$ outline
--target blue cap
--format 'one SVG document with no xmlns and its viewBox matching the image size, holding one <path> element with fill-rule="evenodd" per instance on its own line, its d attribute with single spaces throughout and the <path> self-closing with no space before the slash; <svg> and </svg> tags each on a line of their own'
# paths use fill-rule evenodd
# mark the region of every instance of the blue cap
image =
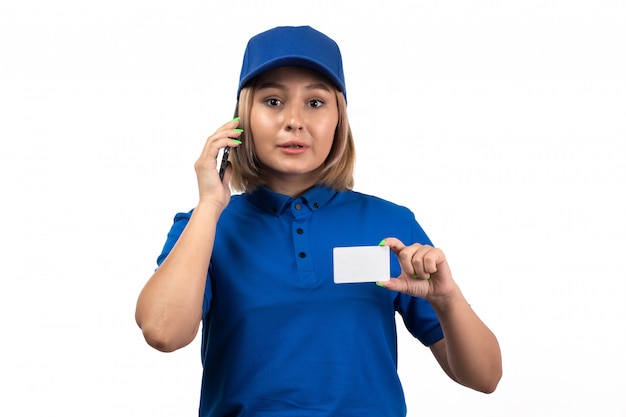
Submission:
<svg viewBox="0 0 626 417">
<path fill-rule="evenodd" d="M 341 53 L 336 42 L 324 34 L 308 26 L 290 27 L 277 27 L 261 33 L 250 39 L 245 51 L 237 94 L 238 99 L 241 89 L 252 79 L 266 71 L 283 66 L 298 66 L 308 68 L 318 72 L 326 77 L 346 96 L 346 92 Z"/>
</svg>

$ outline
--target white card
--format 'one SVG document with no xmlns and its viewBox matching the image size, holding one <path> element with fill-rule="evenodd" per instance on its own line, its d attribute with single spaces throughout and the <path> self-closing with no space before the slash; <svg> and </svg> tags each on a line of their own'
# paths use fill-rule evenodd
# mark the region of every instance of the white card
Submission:
<svg viewBox="0 0 626 417">
<path fill-rule="evenodd" d="M 335 247 L 333 250 L 333 257 L 334 283 L 354 283 L 367 282 L 388 281 L 390 278 L 390 252 L 388 246 L 356 246 L 352 247 Z"/>
</svg>

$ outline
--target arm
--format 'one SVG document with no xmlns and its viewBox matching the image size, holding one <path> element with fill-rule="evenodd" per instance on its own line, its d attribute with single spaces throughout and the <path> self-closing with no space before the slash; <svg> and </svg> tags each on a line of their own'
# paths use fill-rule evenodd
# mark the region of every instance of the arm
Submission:
<svg viewBox="0 0 626 417">
<path fill-rule="evenodd" d="M 208 268 L 213 247 L 217 222 L 230 197 L 228 184 L 231 168 L 227 169 L 223 184 L 219 178 L 216 167 L 216 159 L 219 148 L 227 146 L 238 146 L 231 138 L 240 136 L 241 132 L 233 130 L 239 121 L 235 120 L 221 127 L 215 134 L 208 138 L 202 153 L 195 165 L 200 195 L 199 203 L 194 210 L 185 229 L 165 260 L 149 280 L 139 295 L 136 308 L 135 318 L 148 344 L 160 351 L 170 352 L 185 346 L 195 338 L 202 318 L 202 308 Z"/>
<path fill-rule="evenodd" d="M 170 253 L 162 264 L 145 285 L 138 298 L 135 317 L 138 325 L 141 329 L 148 344 L 159 351 L 170 352 L 185 346 L 192 341 L 197 333 L 202 316 L 202 306 L 208 267 L 213 246 L 216 226 L 220 211 L 208 205 L 199 204 L 194 210 L 188 224 Z"/>
<path fill-rule="evenodd" d="M 482 392 L 489 393 L 494 391 L 502 375 L 501 353 L 498 342 L 495 336 L 473 311 L 459 290 L 451 298 L 447 304 L 434 306 L 435 311 L 440 320 L 444 335 L 443 339 L 431 346 L 431 351 L 441 366 L 451 378 L 461 384 Z"/>
<path fill-rule="evenodd" d="M 502 375 L 501 353 L 498 342 L 495 336 L 470 307 L 460 290 L 452 278 L 449 266 L 442 251 L 427 245 L 415 244 L 407 247 L 395 238 L 389 238 L 384 241 L 398 257 L 402 268 L 402 273 L 398 278 L 382 283 L 388 289 L 427 299 L 433 307 L 440 321 L 444 335 L 443 339 L 431 346 L 432 352 L 446 373 L 455 381 L 476 390 L 489 393 L 494 391 Z"/>
</svg>

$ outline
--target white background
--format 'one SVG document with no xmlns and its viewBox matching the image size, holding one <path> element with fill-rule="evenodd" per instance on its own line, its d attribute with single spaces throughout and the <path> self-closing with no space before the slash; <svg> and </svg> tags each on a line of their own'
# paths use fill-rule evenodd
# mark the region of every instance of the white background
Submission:
<svg viewBox="0 0 626 417">
<path fill-rule="evenodd" d="M 499 337 L 504 357 L 504 377 L 493 395 L 479 394 L 448 381 L 428 351 L 400 329 L 400 373 L 405 385 L 410 416 L 437 415 L 491 416 L 626 415 L 623 376 L 626 372 L 624 318 L 626 146 L 626 3 L 617 0 L 555 1 L 295 1 L 38 1 L 2 1 L 0 8 L 0 216 L 2 223 L 0 242 L 0 415 L 191 416 L 197 414 L 200 380 L 199 340 L 172 355 L 156 352 L 145 344 L 133 318 L 137 295 L 152 272 L 175 213 L 193 208 L 197 194 L 193 164 L 209 134 L 232 117 L 236 85 L 245 44 L 252 35 L 278 25 L 310 25 L 333 37 L 343 49 L 351 121 L 357 144 L 358 162 L 355 188 L 410 207 L 435 243 L 446 252 L 456 278 L 472 306 Z"/>
</svg>

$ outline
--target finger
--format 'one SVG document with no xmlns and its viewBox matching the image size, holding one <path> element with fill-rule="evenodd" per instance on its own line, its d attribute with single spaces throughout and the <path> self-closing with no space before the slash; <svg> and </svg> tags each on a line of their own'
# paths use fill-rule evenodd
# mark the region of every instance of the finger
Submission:
<svg viewBox="0 0 626 417">
<path fill-rule="evenodd" d="M 389 246 L 392 251 L 397 257 L 401 267 L 402 271 L 407 275 L 413 278 L 418 278 L 414 271 L 413 262 L 413 256 L 418 247 L 422 246 L 417 244 L 409 246 L 405 246 L 403 242 L 396 238 L 385 238 L 381 243 L 381 244 Z"/>
<path fill-rule="evenodd" d="M 236 140 L 240 138 L 244 131 L 243 129 L 239 128 L 240 119 L 241 118 L 237 117 L 225 124 L 216 132 L 216 135 L 225 136 L 231 139 Z"/>
<path fill-rule="evenodd" d="M 442 251 L 437 248 L 429 247 L 429 249 L 424 256 L 423 263 L 424 267 L 424 271 L 429 274 L 437 273 L 439 264 L 445 261 L 445 257 Z"/>
<path fill-rule="evenodd" d="M 232 130 L 238 127 L 240 123 L 240 119 L 239 117 L 235 117 L 235 118 L 219 127 L 216 131 L 215 134 L 217 134 L 221 132 L 227 132 Z"/>
<path fill-rule="evenodd" d="M 384 288 L 393 291 L 401 292 L 405 287 L 405 285 L 398 279 L 389 279 L 391 280 L 384 281 L 380 281 L 376 282 L 376 285 L 382 288 Z"/>
<path fill-rule="evenodd" d="M 424 292 L 424 289 L 418 287 L 424 287 L 423 283 L 418 283 L 410 281 L 406 279 L 394 278 L 384 281 L 380 281 L 376 282 L 377 286 L 393 291 L 404 293 L 413 296 L 423 296 Z"/>
<path fill-rule="evenodd" d="M 398 255 L 402 249 L 406 248 L 405 247 L 404 243 L 399 240 L 399 239 L 391 237 L 389 237 L 384 239 L 378 244 L 381 246 L 389 246 L 391 251 Z"/>
<path fill-rule="evenodd" d="M 227 129 L 221 129 L 217 131 L 206 140 L 205 145 L 205 149 L 220 149 L 228 146 L 232 147 L 236 144 L 241 144 L 242 140 L 243 129 L 237 128 Z"/>
<path fill-rule="evenodd" d="M 430 279 L 430 274 L 426 271 L 424 263 L 424 257 L 428 251 L 430 247 L 419 245 L 421 246 L 416 246 L 416 250 L 413 254 L 411 260 L 411 264 L 413 268 L 414 273 L 413 278 L 420 279 Z"/>
<path fill-rule="evenodd" d="M 438 271 L 438 265 L 445 260 L 443 253 L 440 249 L 434 248 L 431 246 L 422 246 L 415 254 L 412 262 L 416 273 L 417 277 L 423 279 L 430 279 L 431 275 Z"/>
<path fill-rule="evenodd" d="M 208 163 L 209 167 L 210 167 L 216 164 L 216 159 L 219 153 L 219 150 L 226 147 L 237 147 L 243 142 L 239 139 L 243 133 L 243 130 L 238 128 L 232 128 L 237 122 L 229 122 L 219 129 L 205 141 L 204 147 L 198 160 L 198 165 L 204 165 Z"/>
</svg>

